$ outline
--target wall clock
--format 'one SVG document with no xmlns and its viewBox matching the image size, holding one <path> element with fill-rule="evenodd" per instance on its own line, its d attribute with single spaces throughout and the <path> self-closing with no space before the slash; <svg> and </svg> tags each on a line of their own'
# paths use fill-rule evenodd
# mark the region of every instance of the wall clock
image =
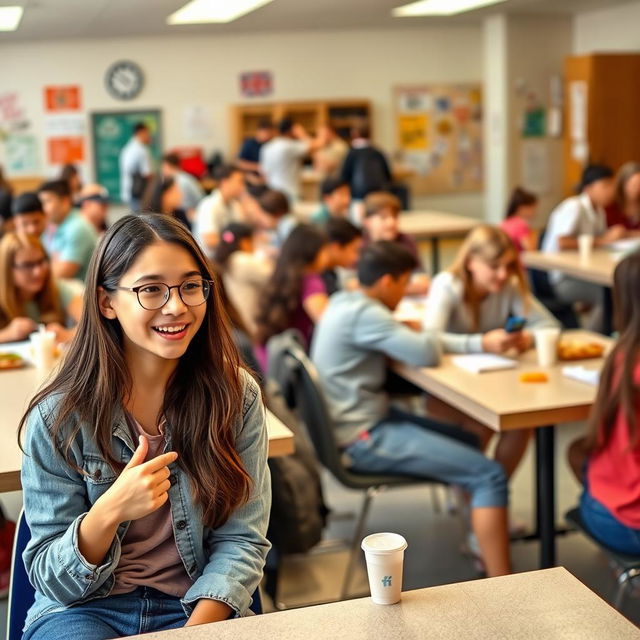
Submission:
<svg viewBox="0 0 640 640">
<path fill-rule="evenodd" d="M 107 71 L 105 77 L 105 82 L 107 90 L 112 97 L 119 100 L 132 100 L 139 94 L 143 87 L 144 83 L 144 75 L 140 66 L 134 62 L 126 60 L 121 60 L 111 65 Z"/>
</svg>

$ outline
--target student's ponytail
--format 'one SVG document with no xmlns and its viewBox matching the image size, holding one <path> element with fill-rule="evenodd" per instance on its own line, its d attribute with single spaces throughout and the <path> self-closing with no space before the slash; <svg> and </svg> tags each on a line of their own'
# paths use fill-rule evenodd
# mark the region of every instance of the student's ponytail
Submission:
<svg viewBox="0 0 640 640">
<path fill-rule="evenodd" d="M 254 233 L 254 229 L 248 225 L 240 223 L 231 223 L 222 230 L 218 244 L 214 252 L 214 261 L 223 272 L 226 269 L 228 261 L 233 253 L 239 250 L 241 241 L 245 239 L 251 239 Z"/>
</svg>

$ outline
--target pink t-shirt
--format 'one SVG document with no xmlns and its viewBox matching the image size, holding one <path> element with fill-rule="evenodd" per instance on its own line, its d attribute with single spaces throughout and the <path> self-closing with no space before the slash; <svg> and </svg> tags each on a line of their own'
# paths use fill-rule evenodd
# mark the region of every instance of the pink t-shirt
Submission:
<svg viewBox="0 0 640 640">
<path fill-rule="evenodd" d="M 145 517 L 132 521 L 122 542 L 120 560 L 115 571 L 115 584 L 112 594 L 128 593 L 140 586 L 147 586 L 176 597 L 183 597 L 192 584 L 179 555 L 173 532 L 170 501 L 168 501 L 158 509 Z M 149 443 L 149 449 L 146 461 L 162 454 L 165 446 L 164 423 L 159 426 L 160 434 L 152 435 L 146 433 L 142 427 L 131 415 L 127 415 L 127 420 L 134 442 L 138 441 L 139 435 L 145 435 Z"/>
<path fill-rule="evenodd" d="M 523 251 L 524 249 L 522 242 L 531 233 L 531 229 L 528 223 L 523 219 L 515 215 L 502 221 L 500 228 L 505 231 L 519 251 Z"/>
<path fill-rule="evenodd" d="M 589 493 L 602 504 L 621 522 L 629 527 L 640 530 L 640 446 L 632 446 L 630 427 L 622 410 L 618 410 L 610 437 L 606 447 L 591 454 L 589 461 L 587 474 Z M 634 381 L 636 385 L 640 383 L 640 363 L 634 371 Z M 619 384 L 620 371 L 614 376 L 613 385 Z"/>
</svg>

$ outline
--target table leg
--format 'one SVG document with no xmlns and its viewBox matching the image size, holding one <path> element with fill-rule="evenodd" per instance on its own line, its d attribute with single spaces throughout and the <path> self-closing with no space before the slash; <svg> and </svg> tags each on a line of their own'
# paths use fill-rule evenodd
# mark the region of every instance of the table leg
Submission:
<svg viewBox="0 0 640 640">
<path fill-rule="evenodd" d="M 431 237 L 431 258 L 432 268 L 431 275 L 432 277 L 439 273 L 440 269 L 439 241 L 439 237 Z"/>
<path fill-rule="evenodd" d="M 554 426 L 547 426 L 536 429 L 536 492 L 537 528 L 540 539 L 540 569 L 553 567 L 556 563 L 555 530 L 555 457 L 554 453 L 555 437 Z"/>
</svg>

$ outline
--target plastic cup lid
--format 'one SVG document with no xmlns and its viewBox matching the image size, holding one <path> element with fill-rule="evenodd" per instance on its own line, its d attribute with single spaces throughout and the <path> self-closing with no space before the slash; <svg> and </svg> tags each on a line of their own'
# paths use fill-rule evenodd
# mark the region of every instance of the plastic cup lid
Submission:
<svg viewBox="0 0 640 640">
<path fill-rule="evenodd" d="M 361 546 L 363 550 L 379 554 L 395 553 L 406 549 L 408 545 L 404 537 L 399 534 L 387 532 L 370 534 L 362 540 Z"/>
</svg>

